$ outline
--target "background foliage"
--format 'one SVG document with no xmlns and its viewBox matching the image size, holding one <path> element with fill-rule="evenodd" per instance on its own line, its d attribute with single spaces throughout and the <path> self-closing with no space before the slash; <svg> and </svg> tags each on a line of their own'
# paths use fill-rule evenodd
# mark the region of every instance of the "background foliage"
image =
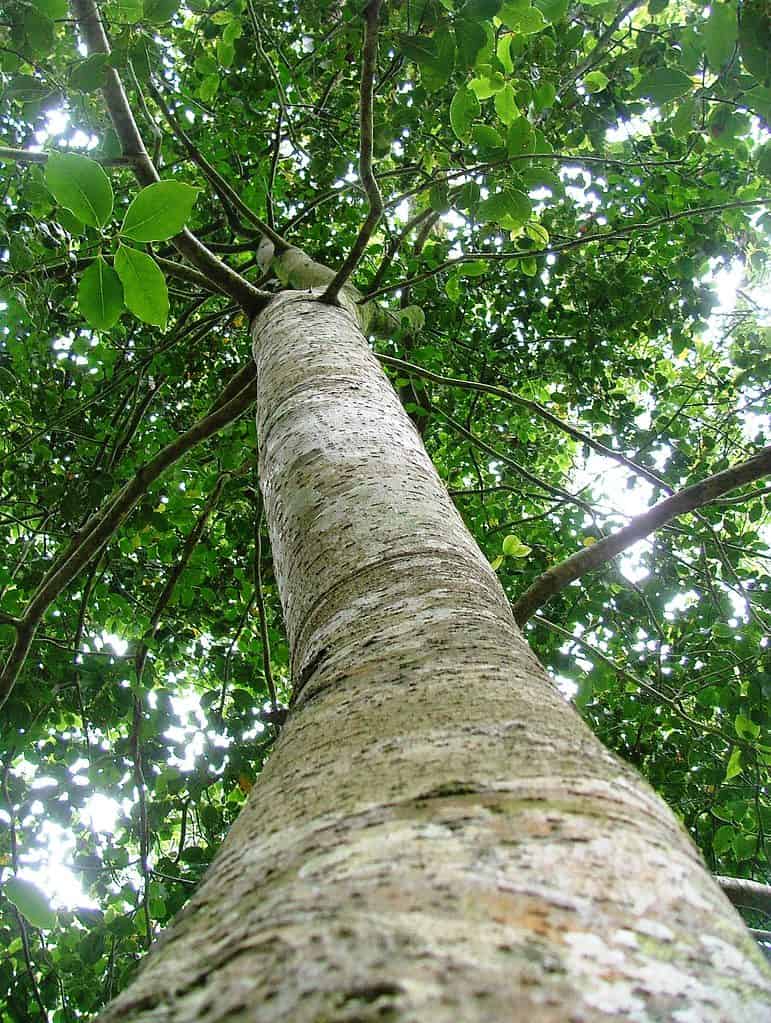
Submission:
<svg viewBox="0 0 771 1023">
<path fill-rule="evenodd" d="M 389 0 L 381 16 L 375 123 L 376 172 L 387 212 L 357 272 L 356 284 L 395 311 L 417 305 L 375 350 L 450 379 L 447 384 L 388 368 L 464 518 L 514 600 L 538 574 L 670 492 L 746 458 L 769 441 L 768 197 L 771 192 L 771 15 L 767 1 L 626 3 L 556 0 Z M 63 546 L 92 512 L 159 450 L 203 415 L 249 353 L 246 317 L 226 297 L 182 271 L 169 241 L 123 237 L 129 252 L 168 259 L 169 318 L 119 292 L 95 313 L 92 287 L 99 265 L 111 274 L 120 224 L 138 191 L 99 94 L 107 64 L 117 67 L 162 177 L 199 188 L 187 225 L 250 280 L 280 287 L 257 266 L 258 229 L 210 184 L 212 167 L 256 214 L 318 260 L 337 268 L 355 240 L 367 207 L 358 179 L 358 81 L 363 19 L 359 0 L 187 0 L 107 0 L 99 6 L 113 45 L 112 57 L 85 53 L 64 0 L 7 0 L 0 18 L 1 126 L 6 149 L 0 151 L 0 250 L 0 598 L 4 614 L 16 617 Z M 12 884 L 0 899 L 0 1003 L 10 1021 L 88 1017 L 127 983 L 150 939 L 181 908 L 239 810 L 276 735 L 276 706 L 289 702 L 287 651 L 260 507 L 253 416 L 247 414 L 180 460 L 150 489 L 104 550 L 50 607 L 2 718 L 0 869 L 47 888 L 42 907 Z M 527 625 L 530 642 L 604 742 L 638 767 L 677 811 L 715 872 L 770 880 L 769 488 L 760 483 L 715 502 L 566 590 Z M 74 214 L 31 151 L 84 154 L 105 164 L 115 205 L 86 224 Z M 511 389 L 638 466 L 623 466 L 520 405 L 462 386 L 469 380 Z M 64 861 L 80 885 L 79 896 L 60 886 L 50 862 Z"/>
</svg>

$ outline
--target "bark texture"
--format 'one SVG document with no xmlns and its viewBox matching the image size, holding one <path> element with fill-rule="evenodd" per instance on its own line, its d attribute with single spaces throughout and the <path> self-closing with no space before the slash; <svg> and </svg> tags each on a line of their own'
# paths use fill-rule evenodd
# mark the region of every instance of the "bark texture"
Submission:
<svg viewBox="0 0 771 1023">
<path fill-rule="evenodd" d="M 134 984 L 103 1014 L 102 1021 L 132 1020 L 159 1023 L 494 1023 L 523 1020 L 544 1023 L 620 1020 L 722 1023 L 771 1020 L 771 979 L 763 957 L 672 813 L 637 775 L 602 747 L 560 695 L 519 633 L 498 580 L 462 523 L 412 426 L 348 310 L 319 305 L 312 293 L 282 293 L 254 323 L 261 481 L 290 642 L 296 697 L 280 742 L 201 888 L 152 952 Z"/>
</svg>

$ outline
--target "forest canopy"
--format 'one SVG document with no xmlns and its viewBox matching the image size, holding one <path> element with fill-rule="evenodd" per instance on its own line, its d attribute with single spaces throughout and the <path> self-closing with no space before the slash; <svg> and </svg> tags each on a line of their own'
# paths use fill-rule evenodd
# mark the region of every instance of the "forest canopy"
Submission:
<svg viewBox="0 0 771 1023">
<path fill-rule="evenodd" d="M 126 986 L 147 948 L 193 892 L 260 773 L 291 701 L 288 653 L 259 488 L 249 340 L 249 313 L 292 281 L 292 253 L 337 271 L 360 246 L 350 277 L 370 315 L 371 341 L 458 509 L 515 605 L 544 572 L 638 521 L 652 506 L 757 456 L 770 444 L 771 292 L 771 11 L 766 0 L 613 2 L 550 0 L 385 0 L 379 13 L 371 118 L 362 117 L 362 0 L 105 0 L 99 6 L 110 50 L 87 28 L 91 0 L 6 0 L 0 18 L 0 652 L 5 660 L 0 682 L 0 1005 L 9 1020 L 86 1019 Z M 771 883 L 769 486 L 760 473 L 637 536 L 520 616 L 527 638 L 564 693 L 607 746 L 639 769 L 681 818 L 714 873 Z M 131 125 L 116 116 L 116 70 L 148 160 L 129 146 Z M 770 926 L 757 909 L 745 917 L 756 929 Z"/>
</svg>

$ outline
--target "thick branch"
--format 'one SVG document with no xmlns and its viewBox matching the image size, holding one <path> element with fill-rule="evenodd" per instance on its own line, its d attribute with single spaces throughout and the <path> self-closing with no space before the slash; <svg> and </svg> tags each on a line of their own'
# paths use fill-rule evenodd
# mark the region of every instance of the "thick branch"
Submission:
<svg viewBox="0 0 771 1023">
<path fill-rule="evenodd" d="M 135 174 L 140 183 L 145 186 L 160 181 L 158 173 L 144 145 L 119 75 L 115 67 L 105 66 L 106 82 L 102 90 L 114 129 L 121 143 L 124 156 L 131 158 Z M 185 229 L 172 240 L 178 250 L 214 284 L 216 288 L 231 297 L 251 316 L 264 304 L 262 294 L 239 274 L 220 260 L 211 252 L 189 230 Z M 110 46 L 94 0 L 71 0 L 72 10 L 80 32 L 90 53 L 111 53 Z"/>
<path fill-rule="evenodd" d="M 373 171 L 373 132 L 374 80 L 376 71 L 378 46 L 378 24 L 381 0 L 370 0 L 365 12 L 365 25 L 360 92 L 360 177 L 369 202 L 369 212 L 356 240 L 346 259 L 322 296 L 322 301 L 334 304 L 340 291 L 357 266 L 380 219 L 383 209 L 382 197 Z"/>
<path fill-rule="evenodd" d="M 592 546 L 577 552 L 561 563 L 549 569 L 538 578 L 513 605 L 514 620 L 521 626 L 554 595 L 589 571 L 596 569 L 632 545 L 680 515 L 691 512 L 727 492 L 771 473 L 771 445 L 750 459 L 682 490 L 660 502 L 615 533 L 608 536 Z"/>
<path fill-rule="evenodd" d="M 747 879 L 722 876 L 716 876 L 716 880 L 724 893 L 735 906 L 758 911 L 766 914 L 771 918 L 771 885 L 765 884 Z"/>
<path fill-rule="evenodd" d="M 89 519 L 41 582 L 16 627 L 17 636 L 0 676 L 0 708 L 4 705 L 23 666 L 37 627 L 48 607 L 81 570 L 103 547 L 156 479 L 197 444 L 210 437 L 240 416 L 254 399 L 256 384 L 252 382 L 224 403 L 217 404 L 211 412 L 161 450 L 154 458 L 139 469 L 136 474 Z"/>
</svg>

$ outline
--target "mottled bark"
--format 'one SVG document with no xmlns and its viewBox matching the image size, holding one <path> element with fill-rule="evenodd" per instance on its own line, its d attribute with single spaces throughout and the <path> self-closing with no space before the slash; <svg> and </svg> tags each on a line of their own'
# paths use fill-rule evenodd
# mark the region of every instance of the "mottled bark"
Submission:
<svg viewBox="0 0 771 1023">
<path fill-rule="evenodd" d="M 473 1023 L 624 1020 L 700 1023 L 771 1020 L 771 979 L 761 954 L 672 813 L 636 774 L 602 747 L 555 688 L 516 628 L 498 580 L 460 520 L 413 427 L 347 310 L 323 306 L 308 293 L 280 295 L 254 322 L 261 479 L 291 649 L 296 698 L 278 745 L 202 887 L 154 950 L 134 984 L 104 1013 L 103 1021 L 306 1023 Z"/>
</svg>

